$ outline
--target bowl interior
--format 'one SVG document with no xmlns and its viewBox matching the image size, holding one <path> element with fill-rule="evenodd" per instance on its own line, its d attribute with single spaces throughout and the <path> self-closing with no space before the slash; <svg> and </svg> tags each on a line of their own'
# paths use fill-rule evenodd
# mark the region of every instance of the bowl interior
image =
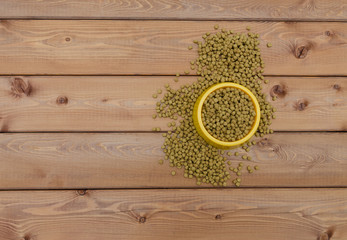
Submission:
<svg viewBox="0 0 347 240">
<path fill-rule="evenodd" d="M 256 98 L 251 91 L 247 88 L 241 85 L 233 83 L 220 83 L 214 85 L 210 87 L 204 92 L 200 96 L 194 106 L 193 118 L 195 126 L 200 136 L 204 138 L 208 143 L 216 147 L 225 149 L 239 146 L 248 141 L 255 133 L 259 125 L 260 119 L 260 109 L 259 104 Z M 250 97 L 254 107 L 256 113 L 254 122 L 251 129 L 247 135 L 243 138 L 233 142 L 225 142 L 218 139 L 212 136 L 206 129 L 202 121 L 202 108 L 205 101 L 210 94 L 215 91 L 222 88 L 230 88 L 228 87 L 240 89 L 242 91 Z"/>
</svg>

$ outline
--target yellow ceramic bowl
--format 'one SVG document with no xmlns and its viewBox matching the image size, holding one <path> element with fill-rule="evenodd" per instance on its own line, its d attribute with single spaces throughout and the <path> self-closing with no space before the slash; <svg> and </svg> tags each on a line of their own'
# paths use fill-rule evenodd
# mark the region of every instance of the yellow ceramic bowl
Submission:
<svg viewBox="0 0 347 240">
<path fill-rule="evenodd" d="M 197 100 L 194 106 L 193 114 L 193 118 L 194 124 L 200 136 L 209 144 L 218 148 L 225 149 L 235 148 L 241 145 L 249 140 L 255 133 L 259 125 L 260 119 L 260 109 L 259 104 L 256 98 L 249 89 L 241 85 L 233 83 L 227 82 L 229 83 L 222 83 L 216 84 L 210 87 L 201 94 Z M 231 142 L 227 142 L 221 141 L 217 139 L 210 135 L 204 126 L 202 120 L 202 108 L 205 101 L 208 96 L 213 92 L 219 89 L 224 88 L 228 88 L 228 87 L 240 89 L 250 97 L 252 101 L 256 113 L 255 120 L 249 133 L 243 138 L 237 141 Z"/>
</svg>

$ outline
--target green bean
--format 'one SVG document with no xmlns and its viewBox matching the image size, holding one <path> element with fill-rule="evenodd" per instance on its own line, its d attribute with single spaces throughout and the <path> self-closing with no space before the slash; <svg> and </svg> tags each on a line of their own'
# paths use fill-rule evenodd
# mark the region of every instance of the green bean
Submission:
<svg viewBox="0 0 347 240">
<path fill-rule="evenodd" d="M 204 103 L 202 111 L 202 117 L 203 123 L 207 131 L 214 137 L 222 141 L 230 142 L 244 138 L 248 133 L 254 121 L 255 111 L 250 97 L 240 90 L 233 88 L 224 88 L 217 90 L 207 97 Z M 223 124 L 222 128 L 220 124 L 221 120 Z M 234 130 L 238 128 L 238 131 Z"/>
</svg>

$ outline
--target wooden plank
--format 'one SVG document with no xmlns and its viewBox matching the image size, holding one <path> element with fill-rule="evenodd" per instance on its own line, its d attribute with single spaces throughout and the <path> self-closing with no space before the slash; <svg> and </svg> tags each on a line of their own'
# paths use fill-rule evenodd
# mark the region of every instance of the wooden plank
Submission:
<svg viewBox="0 0 347 240">
<path fill-rule="evenodd" d="M 220 190 L 210 189 L 208 190 L 139 190 L 93 191 L 82 192 L 68 191 L 30 191 L 0 192 L 0 239 L 5 240 L 21 239 L 50 240 L 67 239 L 65 240 L 80 239 L 90 240 L 99 239 L 107 240 L 120 239 L 126 240 L 179 239 L 216 239 L 245 240 L 253 239 L 264 240 L 293 239 L 300 240 L 315 239 L 319 240 L 326 239 L 343 240 L 347 238 L 347 189 L 248 189 Z"/>
<path fill-rule="evenodd" d="M 155 113 L 155 106 L 157 99 L 152 99 L 152 94 L 167 83 L 171 83 L 173 88 L 196 81 L 196 77 L 182 77 L 178 83 L 173 82 L 173 77 L 126 76 L 120 77 L 42 77 L 0 77 L 0 131 L 4 132 L 47 131 L 150 131 L 153 127 L 158 126 L 167 131 L 167 119 L 159 119 L 153 120 L 151 115 Z M 347 130 L 347 78 L 329 77 L 312 78 L 306 77 L 269 77 L 270 84 L 264 85 L 264 92 L 268 94 L 269 98 L 274 94 L 278 96 L 278 100 L 271 103 L 279 110 L 276 114 L 277 118 L 273 121 L 272 128 L 277 131 L 315 131 L 319 130 L 330 131 Z"/>
<path fill-rule="evenodd" d="M 230 1 L 194 0 L 169 1 L 161 0 L 137 0 L 115 1 L 85 0 L 47 0 L 43 1 L 31 0 L 2 0 L 0 3 L 0 16 L 4 19 L 8 18 L 63 19 L 171 19 L 210 20 L 282 20 L 308 21 L 347 21 L 347 4 L 345 0 L 340 0 L 328 1 L 322 0 L 308 1 L 292 0 L 279 2 L 274 0 L 265 0 L 261 1 L 251 0 Z"/>
<path fill-rule="evenodd" d="M 132 75 L 136 74 L 155 75 L 172 75 L 178 72 L 182 72 L 189 67 L 189 61 L 196 57 L 196 51 L 191 51 L 187 49 L 194 39 L 199 39 L 204 33 L 212 31 L 216 22 L 206 21 L 117 21 L 51 20 L 24 21 L 16 20 L 2 20 L 0 24 L 1 43 L 0 48 L 0 74 L 8 75 L 40 75 L 44 74 L 63 75 Z M 347 23 L 339 22 L 326 23 L 304 22 L 300 23 L 290 22 L 238 22 L 234 21 L 226 22 L 217 22 L 221 27 L 238 31 L 246 31 L 246 26 L 250 26 L 253 30 L 261 35 L 261 43 L 262 55 L 266 65 L 265 74 L 272 75 L 346 75 L 345 57 L 347 53 L 346 37 L 347 33 Z M 267 42 L 273 42 L 273 47 L 269 49 L 265 46 Z"/>
<path fill-rule="evenodd" d="M 159 159 L 163 159 L 164 155 L 161 148 L 163 139 L 160 133 L 111 133 L 107 134 L 69 133 L 46 133 L 32 134 L 1 134 L 0 143 L 0 189 L 50 189 L 95 188 L 174 188 L 196 187 L 195 180 L 183 178 L 183 169 L 177 171 L 177 176 L 171 176 L 172 169 L 166 161 L 164 165 L 158 164 Z M 242 177 L 242 187 L 310 187 L 347 186 L 347 133 L 276 133 L 262 139 L 257 139 L 257 145 L 253 146 L 249 154 L 252 158 L 252 162 L 234 156 L 228 157 L 232 162 L 232 167 L 242 161 L 246 165 L 258 165 L 261 169 L 252 174 L 244 173 Z M 204 185 L 201 187 L 208 187 L 211 185 Z"/>
</svg>

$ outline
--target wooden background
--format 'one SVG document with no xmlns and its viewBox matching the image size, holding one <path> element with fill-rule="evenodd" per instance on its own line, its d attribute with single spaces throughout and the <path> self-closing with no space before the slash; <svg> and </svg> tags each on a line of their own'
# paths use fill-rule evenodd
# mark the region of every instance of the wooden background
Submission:
<svg viewBox="0 0 347 240">
<path fill-rule="evenodd" d="M 77 240 L 151 239 L 311 240 L 347 240 L 347 0 L 237 0 L 175 0 L 0 0 L 0 240 Z M 187 50 L 187 45 L 207 31 L 212 31 L 215 24 L 237 31 L 243 31 L 247 25 L 260 34 L 262 56 L 266 65 L 265 74 L 269 82 L 264 91 L 279 98 L 273 103 L 278 110 L 277 117 L 273 122 L 274 134 L 259 139 L 250 154 L 261 170 L 255 174 L 244 176 L 242 188 L 211 188 L 204 186 L 197 188 L 194 182 L 180 176 L 172 177 L 168 166 L 160 166 L 157 161 L 163 157 L 161 133 L 150 132 L 152 126 L 160 126 L 165 132 L 166 121 L 151 119 L 155 103 L 151 96 L 153 91 L 172 81 L 173 75 L 186 69 L 196 52 Z M 185 76 L 177 85 L 194 81 L 196 76 Z M 272 42 L 273 48 L 265 48 L 266 42 Z"/>
</svg>

